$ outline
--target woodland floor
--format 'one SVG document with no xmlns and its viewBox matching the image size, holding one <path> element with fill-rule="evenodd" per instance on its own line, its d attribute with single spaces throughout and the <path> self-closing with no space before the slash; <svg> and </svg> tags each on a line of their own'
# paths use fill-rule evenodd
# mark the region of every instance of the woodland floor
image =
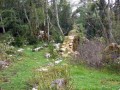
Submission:
<svg viewBox="0 0 120 90">
<path fill-rule="evenodd" d="M 34 76 L 34 69 L 40 66 L 44 65 L 49 62 L 44 56 L 46 50 L 43 50 L 39 52 L 32 52 L 29 48 L 31 47 L 26 47 L 22 56 L 18 57 L 18 61 L 13 63 L 6 69 L 2 71 L 0 71 L 0 86 L 2 90 L 28 90 L 28 86 L 29 87 L 26 82 L 33 76 Z M 105 70 L 98 70 L 91 68 L 86 67 L 82 65 L 71 65 L 71 80 L 73 80 L 73 84 L 76 89 L 74 90 L 120 90 L 120 75 L 114 73 L 108 72 L 103 71 Z M 22 60 L 19 60 L 20 59 Z"/>
</svg>

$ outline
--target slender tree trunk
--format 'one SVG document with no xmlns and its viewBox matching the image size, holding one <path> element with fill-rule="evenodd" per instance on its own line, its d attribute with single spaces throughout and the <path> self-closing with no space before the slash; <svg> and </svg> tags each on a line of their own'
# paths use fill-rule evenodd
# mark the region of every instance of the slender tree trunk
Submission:
<svg viewBox="0 0 120 90">
<path fill-rule="evenodd" d="M 36 25 L 36 29 L 40 28 L 39 27 L 39 21 L 38 14 L 36 8 L 35 9 L 35 15 L 36 19 L 35 23 Z"/>
<path fill-rule="evenodd" d="M 108 37 L 109 43 L 115 42 L 112 32 L 112 21 L 110 15 L 110 0 L 108 0 L 107 15 L 108 21 L 108 33 L 107 31 L 108 35 L 107 33 Z"/>
<path fill-rule="evenodd" d="M 49 28 L 50 26 L 49 25 L 50 21 L 48 13 L 48 0 L 45 0 L 45 7 L 46 19 L 47 31 L 47 35 L 48 39 L 47 37 L 49 43 L 50 38 L 48 37 L 50 36 L 49 33 L 50 32 Z"/>
<path fill-rule="evenodd" d="M 0 19 L 2 23 L 3 34 L 4 33 L 6 32 L 5 29 L 2 17 L 1 13 L 0 15 Z"/>
<path fill-rule="evenodd" d="M 31 22 L 29 18 L 28 17 L 27 13 L 26 8 L 24 8 L 24 12 L 26 19 L 27 19 L 30 30 L 32 36 L 32 31 Z"/>
<path fill-rule="evenodd" d="M 30 21 L 28 17 L 26 9 L 24 7 L 24 13 L 27 20 L 30 25 Z"/>
<path fill-rule="evenodd" d="M 101 18 L 101 22 L 103 27 L 103 35 L 105 38 L 107 44 L 114 42 L 115 42 L 112 32 L 112 23 L 110 11 L 110 0 L 108 0 L 108 5 L 107 5 L 105 0 L 100 0 L 99 6 L 100 10 L 100 13 L 99 14 Z"/>
<path fill-rule="evenodd" d="M 59 18 L 58 13 L 57 0 L 53 0 L 54 9 L 56 20 L 57 25 L 62 35 L 64 36 L 64 34 L 59 23 Z"/>
</svg>

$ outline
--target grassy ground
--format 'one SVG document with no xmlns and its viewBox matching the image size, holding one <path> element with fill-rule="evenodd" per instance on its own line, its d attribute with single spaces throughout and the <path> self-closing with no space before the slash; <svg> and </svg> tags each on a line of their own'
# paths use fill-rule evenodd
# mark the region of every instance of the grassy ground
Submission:
<svg viewBox="0 0 120 90">
<path fill-rule="evenodd" d="M 34 69 L 38 67 L 39 67 L 47 62 L 48 61 L 44 58 L 43 54 L 44 56 L 44 52 L 43 51 L 41 52 L 31 52 L 31 50 L 27 50 L 27 48 L 24 52 L 24 54 L 21 60 L 14 63 L 7 69 L 1 72 L 0 74 L 1 78 L 4 78 L 8 80 L 6 81 L 7 80 L 2 80 L 7 82 L 1 83 L 0 87 L 1 86 L 3 89 L 4 90 L 27 90 L 26 87 L 27 89 L 26 81 L 28 81 L 34 74 Z"/>
<path fill-rule="evenodd" d="M 34 69 L 49 62 L 44 58 L 44 55 L 45 51 L 35 52 L 31 52 L 31 50 L 27 48 L 26 48 L 23 55 L 21 60 L 14 63 L 7 69 L 0 72 L 0 77 L 2 78 L 0 82 L 0 86 L 2 89 L 3 90 L 28 90 L 28 86 L 26 82 L 33 76 L 34 76 Z M 74 83 L 74 86 L 77 88 L 74 90 L 119 90 L 120 88 L 120 76 L 115 74 L 108 73 L 93 69 L 87 68 L 83 66 L 72 66 L 71 69 L 71 76 Z M 3 79 L 4 78 L 4 81 Z"/>
<path fill-rule="evenodd" d="M 72 78 L 74 81 L 74 85 L 76 86 L 76 90 L 119 90 L 120 88 L 120 76 L 118 75 L 106 72 L 104 72 L 90 68 L 89 68 L 82 66 L 73 66 L 72 69 L 71 74 L 72 72 Z"/>
</svg>

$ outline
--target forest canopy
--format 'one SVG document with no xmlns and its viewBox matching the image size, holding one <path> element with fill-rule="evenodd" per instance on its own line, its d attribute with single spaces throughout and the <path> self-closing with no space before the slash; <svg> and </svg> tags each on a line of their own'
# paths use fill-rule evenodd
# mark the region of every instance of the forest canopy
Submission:
<svg viewBox="0 0 120 90">
<path fill-rule="evenodd" d="M 26 40 L 30 44 L 37 43 L 39 34 L 40 34 L 40 31 L 44 31 L 45 33 L 44 39 L 49 41 L 50 37 L 50 36 L 58 41 L 61 41 L 60 37 L 61 37 L 68 34 L 68 33 L 72 28 L 73 24 L 77 24 L 79 26 L 79 30 L 89 39 L 91 39 L 95 37 L 104 37 L 107 43 L 113 42 L 117 42 L 120 43 L 119 39 L 119 35 L 118 35 L 120 27 L 119 23 L 120 21 L 120 1 L 118 0 L 94 0 L 81 0 L 77 2 L 79 3 L 70 3 L 73 1 L 62 0 L 56 1 L 58 0 L 1 0 L 0 3 L 0 32 L 5 34 L 9 33 L 11 36 L 15 38 L 15 40 L 14 44 L 18 44 L 16 43 L 23 44 Z"/>
</svg>

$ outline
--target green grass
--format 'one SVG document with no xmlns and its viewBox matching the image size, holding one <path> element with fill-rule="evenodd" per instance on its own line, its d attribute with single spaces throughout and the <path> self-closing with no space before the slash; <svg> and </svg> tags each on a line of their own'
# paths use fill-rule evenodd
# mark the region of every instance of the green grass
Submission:
<svg viewBox="0 0 120 90">
<path fill-rule="evenodd" d="M 96 70 L 92 68 L 90 68 L 83 66 L 73 66 L 71 71 L 71 75 L 75 86 L 76 86 L 76 90 L 119 90 L 120 88 L 120 77 L 119 75 L 106 72 L 100 71 L 101 70 Z"/>
<path fill-rule="evenodd" d="M 1 78 L 5 77 L 6 78 L 8 82 L 1 83 L 0 86 L 1 88 L 2 86 L 3 90 L 27 90 L 27 86 L 26 83 L 34 74 L 34 69 L 41 66 L 46 63 L 47 63 L 47 61 L 44 57 L 44 53 L 43 51 L 41 52 L 31 52 L 31 50 L 27 50 L 27 48 L 24 52 L 24 54 L 22 58 L 23 59 L 12 64 L 11 65 L 8 69 L 5 70 L 0 73 Z"/>
<path fill-rule="evenodd" d="M 5 80 L 1 80 L 0 87 L 4 90 L 28 90 L 29 85 L 27 85 L 27 82 L 35 75 L 34 70 L 39 67 L 44 65 L 49 62 L 44 58 L 45 49 L 39 52 L 31 52 L 26 46 L 24 53 L 25 54 L 21 57 L 18 58 L 22 58 L 22 59 L 16 62 L 12 63 L 10 67 L 5 70 L 4 70 L 0 72 L 0 76 L 1 78 L 5 78 Z M 71 66 L 71 77 L 73 81 L 73 84 L 76 89 L 74 90 L 119 90 L 120 88 L 120 75 L 110 73 L 106 72 L 102 72 L 102 71 L 90 68 L 84 67 L 86 66 L 80 66 L 82 65 L 77 66 L 73 65 L 75 66 Z M 2 82 L 3 81 L 5 82 Z"/>
</svg>

